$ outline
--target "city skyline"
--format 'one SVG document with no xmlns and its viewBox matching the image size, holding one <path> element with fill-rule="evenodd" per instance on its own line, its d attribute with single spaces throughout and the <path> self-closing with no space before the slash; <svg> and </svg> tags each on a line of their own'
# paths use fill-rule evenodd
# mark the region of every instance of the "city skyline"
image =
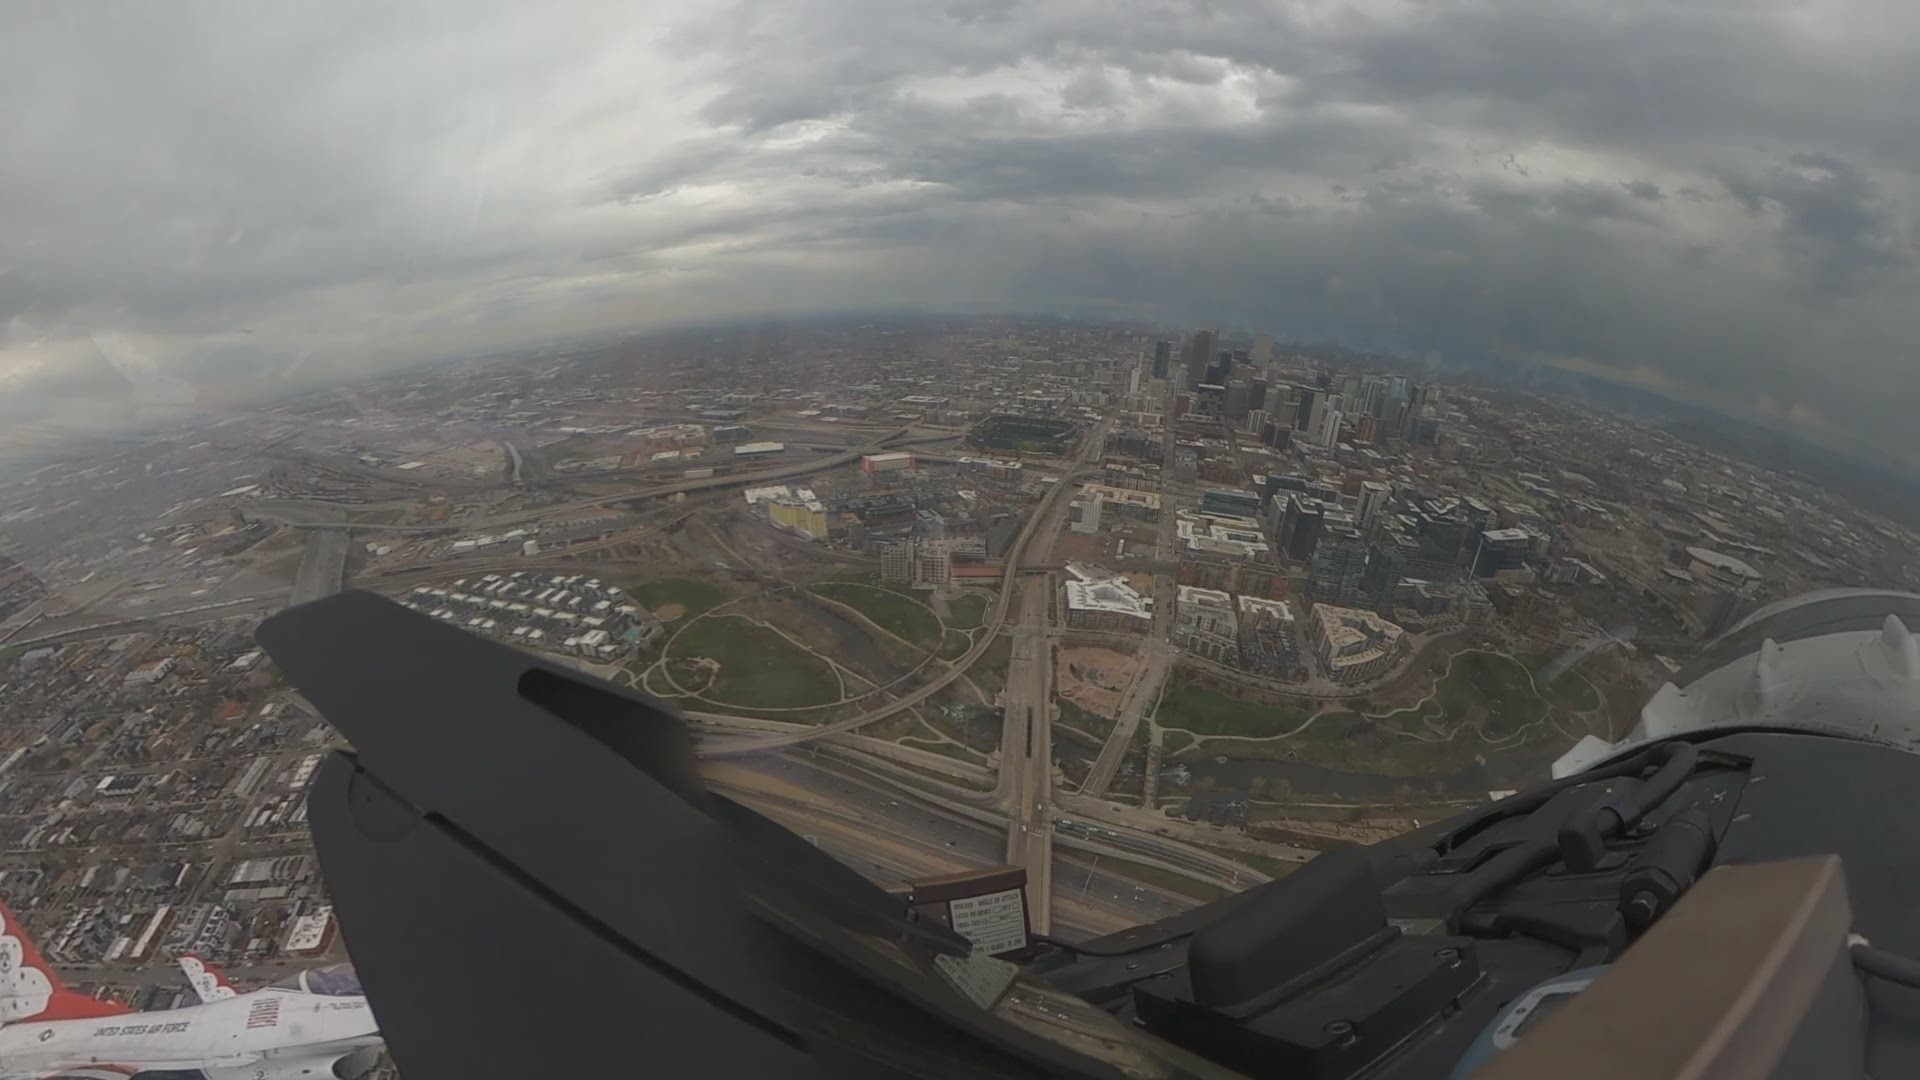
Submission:
<svg viewBox="0 0 1920 1080">
<path fill-rule="evenodd" d="M 870 305 L 1025 310 L 1274 331 L 1450 364 L 1492 358 L 1591 375 L 1789 428 L 1854 453 L 1894 442 L 1920 400 L 1908 370 L 1917 348 L 1915 183 L 1911 6 L 1864 2 L 1704 11 L 1578 4 L 1158 7 L 1104 15 L 1070 6 L 954 5 L 876 12 L 854 3 L 659 13 L 641 26 L 615 8 L 466 9 L 455 19 L 408 8 L 248 13 L 10 14 L 6 76 L 20 96 L 59 104 L 0 121 L 18 166 L 7 178 L 0 381 L 9 410 L 41 421 L 210 399 L 245 383 L 358 378 L 383 364 L 628 326 Z"/>
</svg>

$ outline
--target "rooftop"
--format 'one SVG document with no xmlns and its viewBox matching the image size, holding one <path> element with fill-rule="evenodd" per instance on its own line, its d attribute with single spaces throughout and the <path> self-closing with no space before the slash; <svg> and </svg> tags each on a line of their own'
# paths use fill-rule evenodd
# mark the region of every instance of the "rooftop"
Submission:
<svg viewBox="0 0 1920 1080">
<path fill-rule="evenodd" d="M 1223 591 L 1194 586 L 1177 586 L 1177 602 L 1182 606 L 1191 605 L 1232 610 L 1232 599 L 1229 594 Z"/>
<path fill-rule="evenodd" d="M 1326 661 L 1335 669 L 1349 667 L 1373 661 L 1394 649 L 1404 635 L 1404 628 L 1370 611 L 1321 604 L 1314 607 L 1313 616 L 1318 631 L 1326 644 Z"/>
<path fill-rule="evenodd" d="M 1094 580 L 1070 580 L 1065 583 L 1067 605 L 1070 611 L 1089 611 L 1119 614 L 1146 620 L 1151 620 L 1151 598 L 1142 597 L 1120 577 Z"/>
<path fill-rule="evenodd" d="M 1237 597 L 1240 612 L 1243 617 L 1256 616 L 1276 618 L 1288 622 L 1294 621 L 1295 617 L 1290 605 L 1286 601 L 1269 599 L 1243 594 Z"/>
</svg>

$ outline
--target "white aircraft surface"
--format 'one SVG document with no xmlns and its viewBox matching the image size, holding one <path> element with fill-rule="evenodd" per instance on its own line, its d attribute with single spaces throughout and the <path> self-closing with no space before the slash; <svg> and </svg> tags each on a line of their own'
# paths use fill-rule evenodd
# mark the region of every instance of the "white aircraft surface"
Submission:
<svg viewBox="0 0 1920 1080">
<path fill-rule="evenodd" d="M 375 1019 L 350 964 L 306 970 L 258 991 L 240 994 L 199 957 L 183 956 L 180 963 L 202 1004 L 166 1011 L 136 1013 L 117 1003 L 97 1000 L 64 988 L 54 970 L 43 960 L 12 913 L 0 903 L 0 1080 L 126 1080 L 144 1074 L 202 1074 L 209 1080 L 351 1080 L 372 1068 L 382 1045 Z"/>
</svg>

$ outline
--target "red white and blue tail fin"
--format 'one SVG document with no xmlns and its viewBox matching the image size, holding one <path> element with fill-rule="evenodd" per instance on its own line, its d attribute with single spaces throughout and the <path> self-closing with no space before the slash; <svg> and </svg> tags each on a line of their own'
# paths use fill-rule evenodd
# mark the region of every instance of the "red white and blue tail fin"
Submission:
<svg viewBox="0 0 1920 1080">
<path fill-rule="evenodd" d="M 192 988 L 202 1003 L 206 1003 L 238 996 L 237 992 L 224 975 L 199 956 L 190 953 L 179 956 L 178 962 Z"/>
<path fill-rule="evenodd" d="M 20 1021 L 82 1019 L 124 1014 L 131 1010 L 116 1002 L 98 1000 L 66 989 L 51 966 L 45 962 L 12 912 L 0 902 L 0 1025 Z"/>
</svg>

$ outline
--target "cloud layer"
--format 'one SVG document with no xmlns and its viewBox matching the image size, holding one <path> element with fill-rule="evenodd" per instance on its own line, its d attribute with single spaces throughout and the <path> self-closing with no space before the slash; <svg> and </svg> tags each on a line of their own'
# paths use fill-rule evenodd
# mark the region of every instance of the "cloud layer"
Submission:
<svg viewBox="0 0 1920 1080">
<path fill-rule="evenodd" d="M 1920 392 L 1920 9 L 1901 0 L 1266 2 L 794 0 L 725 6 L 471 4 L 46 6 L 0 14 L 0 91 L 22 106 L 0 116 L 0 396 L 39 401 L 122 385 L 129 367 L 188 382 L 282 371 L 304 356 L 328 365 L 396 360 L 574 330 L 698 316 L 896 303 L 1056 310 L 1216 322 L 1435 353 L 1490 355 L 1619 373 L 1846 441 L 1904 433 Z"/>
</svg>

